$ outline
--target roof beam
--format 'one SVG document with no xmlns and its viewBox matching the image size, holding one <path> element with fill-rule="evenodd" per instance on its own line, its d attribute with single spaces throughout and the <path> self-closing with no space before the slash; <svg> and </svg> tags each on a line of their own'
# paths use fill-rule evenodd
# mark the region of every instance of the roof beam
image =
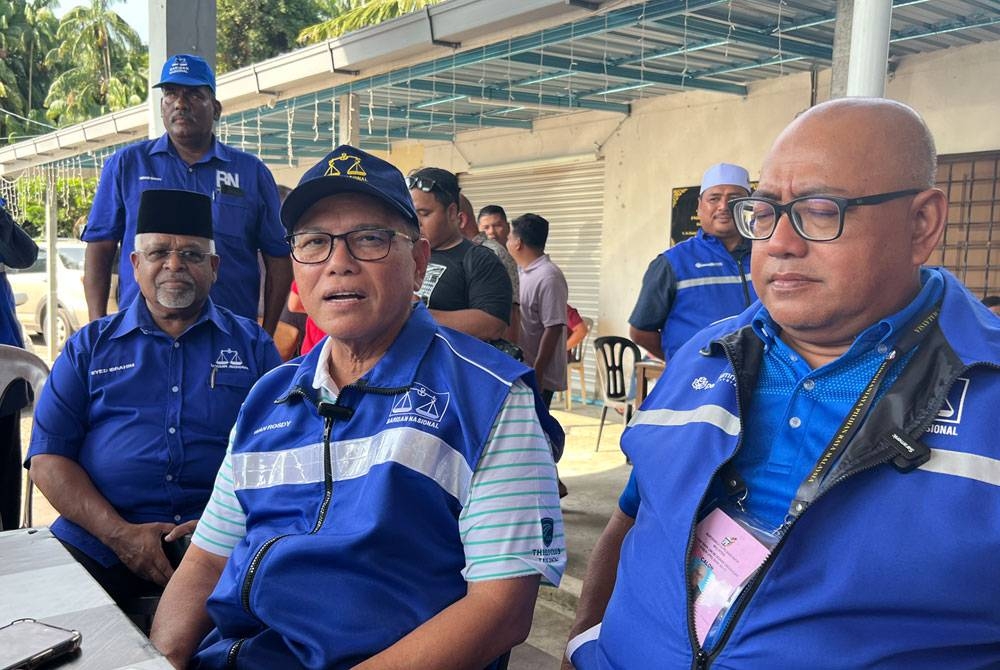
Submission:
<svg viewBox="0 0 1000 670">
<path fill-rule="evenodd" d="M 412 80 L 401 85 L 423 92 L 461 94 L 471 98 L 530 105 L 534 104 L 561 109 L 565 111 L 573 109 L 588 109 L 618 113 L 627 115 L 630 111 L 630 105 L 593 100 L 582 100 L 575 96 L 562 96 L 530 94 L 510 90 L 506 88 L 494 86 L 483 87 L 458 84 L 439 84 L 422 80 Z"/>
<path fill-rule="evenodd" d="M 832 61 L 832 47 L 802 41 L 798 39 L 781 38 L 778 34 L 767 34 L 734 26 L 725 26 L 689 15 L 686 20 L 682 18 L 669 18 L 656 21 L 660 25 L 674 29 L 684 30 L 689 34 L 693 32 L 708 37 L 726 38 L 731 42 L 749 44 L 760 47 L 768 48 L 806 58 L 828 61 Z"/>
<path fill-rule="evenodd" d="M 510 60 L 539 67 L 581 72 L 589 74 L 602 75 L 623 79 L 636 84 L 652 83 L 681 88 L 695 88 L 741 95 L 746 95 L 747 91 L 745 86 L 718 82 L 694 80 L 691 76 L 686 76 L 663 73 L 644 69 L 610 65 L 579 59 L 572 60 L 567 58 L 534 52 L 512 55 Z"/>
</svg>

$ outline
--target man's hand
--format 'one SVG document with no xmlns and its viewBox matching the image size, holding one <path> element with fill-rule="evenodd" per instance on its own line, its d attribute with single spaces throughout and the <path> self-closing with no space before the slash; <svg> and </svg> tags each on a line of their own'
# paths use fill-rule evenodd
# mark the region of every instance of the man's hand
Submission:
<svg viewBox="0 0 1000 670">
<path fill-rule="evenodd" d="M 125 565 L 138 576 L 164 587 L 173 574 L 173 570 L 162 548 L 162 539 L 178 527 L 168 523 L 147 523 L 145 524 L 125 524 L 109 538 L 108 545 Z"/>
</svg>

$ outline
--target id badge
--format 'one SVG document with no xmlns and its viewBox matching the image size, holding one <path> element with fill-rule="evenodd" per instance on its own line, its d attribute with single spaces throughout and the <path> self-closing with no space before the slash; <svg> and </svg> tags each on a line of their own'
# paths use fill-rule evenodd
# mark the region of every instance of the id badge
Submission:
<svg viewBox="0 0 1000 670">
<path fill-rule="evenodd" d="M 714 624 L 723 619 L 747 583 L 766 559 L 779 538 L 765 531 L 749 517 L 736 510 L 725 511 L 716 507 L 696 526 L 694 545 L 687 573 L 695 591 L 694 612 L 696 632 L 699 644 L 703 645 Z"/>
</svg>

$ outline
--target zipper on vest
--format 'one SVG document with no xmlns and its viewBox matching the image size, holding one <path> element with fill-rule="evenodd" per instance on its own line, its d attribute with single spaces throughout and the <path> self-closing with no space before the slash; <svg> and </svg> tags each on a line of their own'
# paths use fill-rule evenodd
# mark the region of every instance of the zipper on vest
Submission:
<svg viewBox="0 0 1000 670">
<path fill-rule="evenodd" d="M 332 458 L 330 442 L 334 419 L 331 415 L 324 417 L 324 434 L 323 438 L 324 454 L 324 493 L 315 524 L 308 534 L 315 534 L 320 530 L 325 520 L 332 499 L 333 487 L 332 464 Z"/>
<path fill-rule="evenodd" d="M 225 666 L 227 668 L 231 668 L 235 670 L 237 667 L 237 659 L 241 648 L 245 643 L 247 638 L 241 638 L 234 643 L 227 652 Z"/>
<path fill-rule="evenodd" d="M 705 501 L 705 497 L 712 486 L 715 480 L 739 451 L 742 446 L 744 432 L 742 422 L 743 410 L 739 376 L 734 374 L 737 416 L 740 417 L 740 433 L 737 446 L 730 458 L 716 468 L 709 480 L 709 484 L 698 503 L 694 517 L 691 521 L 684 562 L 684 582 L 686 586 L 686 608 L 689 636 L 689 640 L 693 654 L 692 670 L 708 670 L 715 654 L 710 655 L 703 649 L 697 639 L 696 624 L 694 611 L 695 589 L 688 578 L 687 572 L 691 559 L 696 532 L 697 518 Z M 731 369 L 736 370 L 732 354 L 727 346 L 722 346 Z M 723 644 L 721 639 L 716 646 L 716 651 Z"/>
<path fill-rule="evenodd" d="M 250 605 L 250 594 L 257 570 L 266 555 L 273 546 L 280 540 L 288 536 L 290 534 L 283 534 L 269 539 L 258 549 L 250 563 L 241 588 L 241 604 L 246 612 L 253 615 Z"/>
</svg>

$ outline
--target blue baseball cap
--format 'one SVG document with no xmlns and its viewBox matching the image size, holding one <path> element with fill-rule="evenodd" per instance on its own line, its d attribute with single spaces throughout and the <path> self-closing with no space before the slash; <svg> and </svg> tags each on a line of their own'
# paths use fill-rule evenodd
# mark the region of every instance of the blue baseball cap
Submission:
<svg viewBox="0 0 1000 670">
<path fill-rule="evenodd" d="M 207 86 L 215 93 L 215 75 L 206 60 L 198 56 L 187 54 L 177 54 L 167 59 L 162 68 L 160 81 L 153 88 L 169 84 L 173 84 L 185 86 Z"/>
<path fill-rule="evenodd" d="M 720 163 L 712 166 L 704 173 L 700 188 L 699 195 L 709 189 L 716 186 L 723 185 L 732 185 L 745 189 L 748 194 L 751 190 L 749 180 L 749 172 L 744 168 L 734 164 L 724 163 Z"/>
<path fill-rule="evenodd" d="M 398 213 L 419 232 L 419 224 L 410 193 L 402 173 L 392 164 L 349 145 L 341 145 L 328 154 L 304 174 L 296 187 L 286 197 L 281 207 L 280 217 L 287 230 L 291 233 L 302 215 L 316 202 L 326 197 L 343 193 L 361 193 L 374 197 Z"/>
</svg>

